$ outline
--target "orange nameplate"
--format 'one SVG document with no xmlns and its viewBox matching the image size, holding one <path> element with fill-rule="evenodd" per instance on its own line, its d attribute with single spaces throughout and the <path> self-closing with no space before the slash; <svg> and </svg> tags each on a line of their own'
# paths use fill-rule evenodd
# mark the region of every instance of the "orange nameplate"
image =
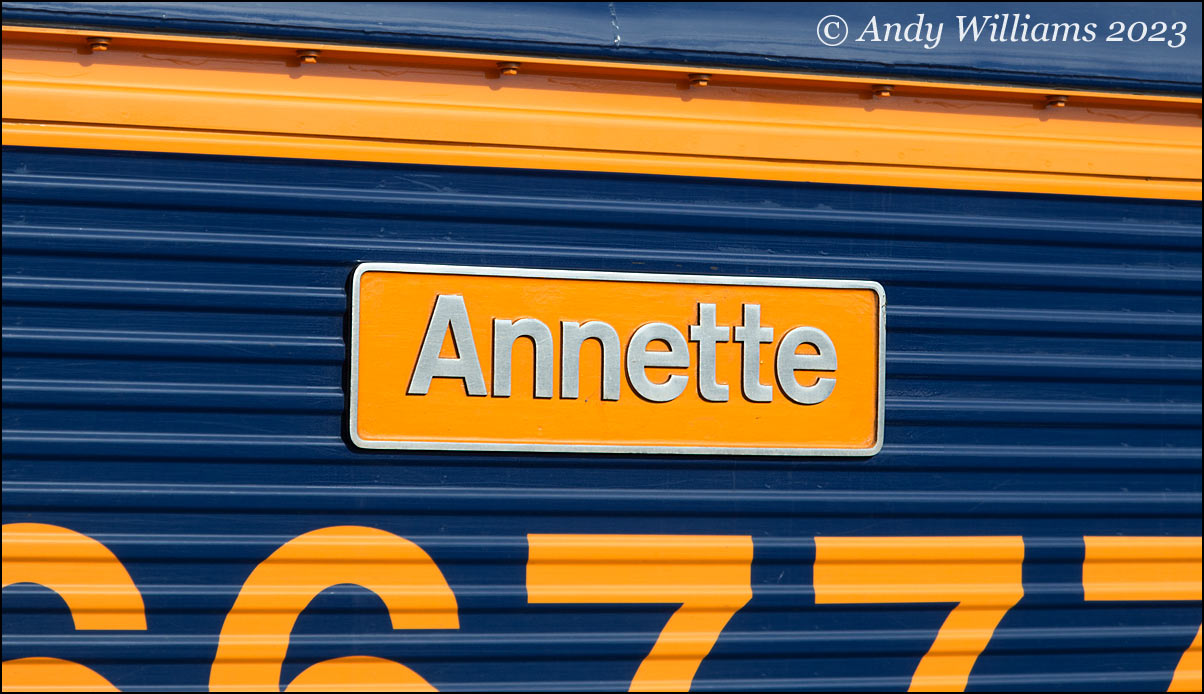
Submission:
<svg viewBox="0 0 1204 694">
<path fill-rule="evenodd" d="M 364 263 L 353 277 L 350 437 L 363 448 L 778 455 L 873 455 L 882 446 L 882 424 L 885 297 L 881 285 L 871 282 Z"/>
</svg>

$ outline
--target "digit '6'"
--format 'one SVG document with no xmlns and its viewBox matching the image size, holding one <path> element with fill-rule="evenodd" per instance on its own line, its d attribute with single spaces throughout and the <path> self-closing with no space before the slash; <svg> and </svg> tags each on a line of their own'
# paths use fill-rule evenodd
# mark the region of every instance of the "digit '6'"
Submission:
<svg viewBox="0 0 1204 694">
<path fill-rule="evenodd" d="M 357 526 L 334 526 L 306 533 L 284 544 L 252 571 L 224 622 L 210 676 L 210 691 L 279 691 L 281 673 L 294 623 L 311 600 L 326 588 L 341 584 L 356 584 L 376 593 L 385 602 L 394 629 L 459 629 L 458 610 L 454 594 L 434 561 L 416 544 L 383 530 Z M 285 691 L 436 691 L 420 675 L 400 663 L 375 657 L 355 656 L 322 661 L 304 670 L 288 686 Z"/>
<path fill-rule="evenodd" d="M 147 630 L 145 608 L 140 592 L 119 559 L 102 543 L 67 528 L 39 523 L 15 523 L 3 525 L 3 551 L 2 570 L 4 587 L 19 583 L 39 584 L 57 593 L 68 605 L 76 630 Z M 5 661 L 2 668 L 3 691 L 67 689 L 97 691 L 119 691 L 104 676 L 81 664 L 56 658 L 29 657 Z"/>
</svg>

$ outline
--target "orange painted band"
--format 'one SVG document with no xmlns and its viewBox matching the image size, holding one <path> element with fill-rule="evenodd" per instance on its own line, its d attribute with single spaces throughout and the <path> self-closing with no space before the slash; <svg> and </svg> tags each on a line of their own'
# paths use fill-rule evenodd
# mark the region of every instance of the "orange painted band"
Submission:
<svg viewBox="0 0 1204 694">
<path fill-rule="evenodd" d="M 804 83 L 823 83 L 876 85 L 888 82 L 892 87 L 913 87 L 944 90 L 948 93 L 991 93 L 1042 96 L 1052 94 L 1049 88 L 909 80 L 891 76 L 863 76 L 831 75 L 707 67 L 686 67 L 661 64 L 479 53 L 339 44 L 295 43 L 269 40 L 241 39 L 138 32 L 105 32 L 104 38 L 119 39 L 128 46 L 168 42 L 182 45 L 190 44 L 222 50 L 226 47 L 238 47 L 240 51 L 263 49 L 263 53 L 289 58 L 298 50 L 317 50 L 321 62 L 353 55 L 397 56 L 401 59 L 430 59 L 442 64 L 461 62 L 483 65 L 498 62 L 518 62 L 523 72 L 537 66 L 560 66 L 587 69 L 598 75 L 641 73 L 680 76 L 704 72 L 711 77 L 761 78 Z M 1134 94 L 1085 90 L 1064 90 L 1056 93 L 1104 100 L 1191 105 L 1200 106 L 1200 98 L 1152 94 Z M 38 36 L 73 39 L 77 42 L 98 35 L 98 31 L 63 28 L 4 25 L 5 39 Z"/>
<path fill-rule="evenodd" d="M 874 97 L 868 79 L 726 70 L 710 70 L 709 87 L 691 86 L 685 68 L 342 46 L 295 46 L 273 42 L 113 33 L 104 52 L 92 52 L 82 31 L 12 27 L 4 30 L 4 143 L 14 145 L 703 176 L 751 179 L 1199 200 L 1201 196 L 1200 99 L 1073 92 L 1064 108 L 1046 108 L 1046 94 L 1032 89 L 894 81 L 890 98 Z M 517 75 L 501 75 L 497 63 L 502 59 L 520 63 Z M 320 50 L 316 64 L 301 63 L 299 48 Z"/>
</svg>

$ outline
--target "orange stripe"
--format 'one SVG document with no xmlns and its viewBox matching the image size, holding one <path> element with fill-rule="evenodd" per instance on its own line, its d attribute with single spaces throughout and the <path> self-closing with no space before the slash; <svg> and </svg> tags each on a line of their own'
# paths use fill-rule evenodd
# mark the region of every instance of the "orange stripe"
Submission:
<svg viewBox="0 0 1204 694">
<path fill-rule="evenodd" d="M 167 42 L 180 45 L 204 45 L 220 51 L 234 46 L 241 53 L 261 48 L 276 56 L 291 56 L 294 50 L 313 49 L 324 51 L 322 61 L 359 54 L 400 57 L 410 60 L 428 58 L 439 64 L 465 63 L 484 64 L 500 61 L 517 61 L 525 65 L 581 67 L 599 75 L 642 73 L 680 76 L 704 70 L 713 76 L 755 77 L 804 83 L 875 84 L 886 82 L 897 87 L 941 88 L 950 93 L 991 93 L 1042 96 L 1050 93 L 1048 88 L 1020 87 L 905 80 L 896 77 L 842 76 L 719 68 L 689 68 L 659 64 L 522 56 L 507 54 L 473 53 L 405 48 L 310 43 L 298 44 L 268 40 L 240 39 L 179 35 L 160 35 L 136 32 L 105 32 L 104 37 L 121 40 L 128 47 Z M 43 39 L 74 42 L 78 48 L 82 40 L 99 32 L 53 27 L 3 26 L 6 38 L 25 39 L 43 35 Z M 1200 98 L 1076 90 L 1064 94 L 1120 101 L 1193 105 L 1200 105 Z"/>
<path fill-rule="evenodd" d="M 1043 108 L 1044 94 L 1034 90 L 894 81 L 893 97 L 871 98 L 867 81 L 836 77 L 713 70 L 711 87 L 690 89 L 682 69 L 511 57 L 522 64 L 519 76 L 498 76 L 495 56 L 324 46 L 317 65 L 297 65 L 294 46 L 268 42 L 113 34 L 107 52 L 89 53 L 79 31 L 14 28 L 5 30 L 4 87 L 5 144 L 346 160 L 626 172 L 798 181 L 1183 199 L 1201 199 L 1199 99 L 1074 92 L 1065 108 Z"/>
</svg>

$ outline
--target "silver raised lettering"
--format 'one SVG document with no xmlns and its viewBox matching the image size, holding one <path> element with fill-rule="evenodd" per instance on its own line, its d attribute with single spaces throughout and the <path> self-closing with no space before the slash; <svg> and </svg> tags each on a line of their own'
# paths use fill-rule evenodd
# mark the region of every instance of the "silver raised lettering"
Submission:
<svg viewBox="0 0 1204 694">
<path fill-rule="evenodd" d="M 551 332 L 544 323 L 532 318 L 525 318 L 517 321 L 498 319 L 493 320 L 493 393 L 495 397 L 510 397 L 511 391 L 512 345 L 518 339 L 524 337 L 530 338 L 534 346 L 534 398 L 551 398 L 553 394 L 553 346 Z"/>
<path fill-rule="evenodd" d="M 664 383 L 656 384 L 648 379 L 645 369 L 651 367 L 688 367 L 690 358 L 686 340 L 676 328 L 664 323 L 648 323 L 636 330 L 629 341 L 626 354 L 626 365 L 628 378 L 634 390 L 642 397 L 653 402 L 667 402 L 681 395 L 688 383 L 688 376 L 676 374 L 670 376 Z M 647 351 L 648 344 L 658 340 L 665 342 L 670 348 L 668 352 Z"/>
<path fill-rule="evenodd" d="M 837 370 L 837 356 L 834 344 L 826 333 L 815 327 L 798 327 L 786 333 L 779 344 L 776 356 L 776 375 L 779 387 L 790 400 L 805 405 L 813 405 L 822 402 L 830 396 L 836 384 L 836 378 L 818 378 L 815 383 L 809 386 L 802 386 L 798 382 L 794 372 L 801 371 L 818 371 L 829 372 Z M 803 344 L 810 344 L 817 350 L 817 354 L 797 354 L 796 349 Z"/>
<path fill-rule="evenodd" d="M 743 324 L 734 328 L 735 341 L 742 344 L 742 390 L 748 400 L 754 402 L 771 402 L 773 397 L 773 388 L 760 383 L 760 344 L 772 343 L 774 331 L 772 327 L 760 327 L 760 314 L 761 308 L 759 304 L 743 304 Z"/>
<path fill-rule="evenodd" d="M 731 327 L 727 326 L 716 326 L 716 304 L 698 303 L 698 324 L 689 326 L 690 341 L 699 342 L 698 386 L 700 396 L 705 400 L 715 402 L 726 402 L 729 398 L 729 390 L 727 385 L 718 383 L 716 377 L 716 344 L 730 342 Z"/>
<path fill-rule="evenodd" d="M 463 380 L 467 394 L 471 396 L 484 396 L 488 395 L 476 350 L 463 296 L 456 295 L 438 295 L 425 334 L 413 375 L 407 391 L 408 395 L 424 395 L 428 392 L 432 378 L 455 378 Z M 449 328 L 457 356 L 453 358 L 443 358 L 439 356 Z"/>
<path fill-rule="evenodd" d="M 595 339 L 602 349 L 601 396 L 603 400 L 620 400 L 621 366 L 619 361 L 621 350 L 619 337 L 613 326 L 601 321 L 588 321 L 583 325 L 573 322 L 562 322 L 561 361 L 561 398 L 576 399 L 579 393 L 579 367 L 580 351 L 585 340 Z"/>
</svg>

